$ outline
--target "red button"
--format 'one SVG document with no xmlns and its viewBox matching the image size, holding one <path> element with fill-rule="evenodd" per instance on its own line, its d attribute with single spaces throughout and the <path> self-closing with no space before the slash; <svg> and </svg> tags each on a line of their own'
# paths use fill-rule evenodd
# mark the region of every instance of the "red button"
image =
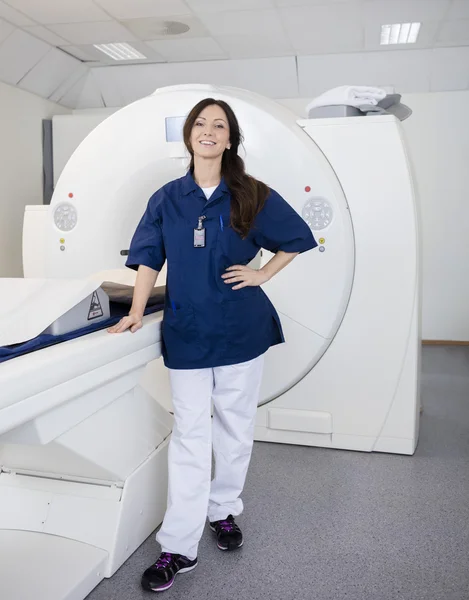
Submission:
<svg viewBox="0 0 469 600">
<path fill-rule="evenodd" d="M 68 194 L 69 198 L 73 198 L 73 193 L 70 193 Z"/>
<path fill-rule="evenodd" d="M 306 186 L 305 189 L 306 192 L 310 192 L 311 190 L 310 186 Z"/>
</svg>

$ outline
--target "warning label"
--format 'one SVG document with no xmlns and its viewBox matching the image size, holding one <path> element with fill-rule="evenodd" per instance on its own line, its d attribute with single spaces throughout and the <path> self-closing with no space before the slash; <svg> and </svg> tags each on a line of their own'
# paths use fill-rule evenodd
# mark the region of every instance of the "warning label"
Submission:
<svg viewBox="0 0 469 600">
<path fill-rule="evenodd" d="M 97 292 L 95 291 L 92 296 L 90 307 L 88 315 L 88 320 L 91 320 L 103 316 L 103 312 L 102 308 Z"/>
</svg>

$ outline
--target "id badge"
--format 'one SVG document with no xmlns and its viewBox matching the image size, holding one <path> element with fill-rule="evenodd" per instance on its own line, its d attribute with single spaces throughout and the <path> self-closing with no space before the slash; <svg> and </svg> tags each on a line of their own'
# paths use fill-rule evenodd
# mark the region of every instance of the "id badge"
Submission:
<svg viewBox="0 0 469 600">
<path fill-rule="evenodd" d="M 194 247 L 197 248 L 201 248 L 205 247 L 205 228 L 200 228 L 202 229 L 194 229 Z"/>
</svg>

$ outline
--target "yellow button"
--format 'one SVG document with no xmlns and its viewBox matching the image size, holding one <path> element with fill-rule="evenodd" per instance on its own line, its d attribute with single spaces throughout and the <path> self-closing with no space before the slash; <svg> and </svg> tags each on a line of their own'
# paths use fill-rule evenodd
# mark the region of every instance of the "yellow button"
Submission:
<svg viewBox="0 0 469 600">
<path fill-rule="evenodd" d="M 325 238 L 320 238 L 319 241 L 320 244 L 324 244 L 325 242 Z"/>
<path fill-rule="evenodd" d="M 65 239 L 64 238 L 60 238 L 60 240 L 59 240 L 61 244 L 65 243 Z"/>
</svg>

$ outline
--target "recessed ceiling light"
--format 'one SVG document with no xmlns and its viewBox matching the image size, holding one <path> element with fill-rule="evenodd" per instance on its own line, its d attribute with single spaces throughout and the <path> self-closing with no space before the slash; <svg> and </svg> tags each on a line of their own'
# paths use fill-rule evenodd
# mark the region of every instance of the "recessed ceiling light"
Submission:
<svg viewBox="0 0 469 600">
<path fill-rule="evenodd" d="M 109 44 L 102 44 L 96 45 L 93 46 L 113 59 L 117 61 L 122 60 L 127 60 L 144 59 L 148 58 L 130 45 L 126 43 L 111 43 Z"/>
<path fill-rule="evenodd" d="M 402 44 L 406 44 L 415 43 L 417 40 L 421 25 L 421 23 L 404 23 L 402 24 L 390 24 L 382 25 L 381 30 L 381 45 Z"/>
</svg>

